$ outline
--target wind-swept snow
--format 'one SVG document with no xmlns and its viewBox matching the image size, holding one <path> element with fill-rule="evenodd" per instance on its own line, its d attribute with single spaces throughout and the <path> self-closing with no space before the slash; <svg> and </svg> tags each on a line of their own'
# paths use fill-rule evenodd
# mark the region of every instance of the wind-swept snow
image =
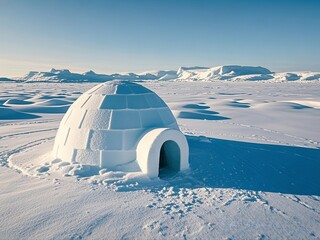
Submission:
<svg viewBox="0 0 320 240">
<path fill-rule="evenodd" d="M 31 114 L 18 111 L 8 108 L 0 107 L 0 120 L 11 120 L 28 119 L 38 118 L 41 117 L 33 114 Z"/>
<path fill-rule="evenodd" d="M 52 159 L 51 152 L 58 126 L 64 114 L 56 109 L 64 110 L 84 92 L 93 87 L 96 83 L 75 84 L 61 83 L 2 83 L 0 95 L 0 117 L 3 110 L 11 112 L 11 120 L 0 120 L 0 238 L 7 239 L 103 239 L 107 237 L 111 239 L 268 239 L 319 239 L 320 200 L 319 177 L 320 167 L 319 108 L 320 100 L 318 83 L 301 84 L 297 82 L 272 83 L 266 82 L 184 82 L 174 81 L 162 82 L 154 81 L 141 83 L 155 92 L 166 102 L 176 117 L 180 128 L 186 136 L 190 149 L 190 170 L 179 174 L 165 173 L 161 179 L 150 179 L 140 172 L 110 171 L 110 169 Z M 17 115 L 16 111 L 23 114 L 36 114 L 38 118 L 31 119 L 26 115 Z M 45 108 L 51 109 L 49 114 Z"/>
</svg>

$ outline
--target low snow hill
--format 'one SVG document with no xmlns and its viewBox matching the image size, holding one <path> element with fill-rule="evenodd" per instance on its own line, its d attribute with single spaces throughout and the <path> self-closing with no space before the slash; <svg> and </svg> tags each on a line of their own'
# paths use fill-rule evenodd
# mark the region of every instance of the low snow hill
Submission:
<svg viewBox="0 0 320 240">
<path fill-rule="evenodd" d="M 177 78 L 176 71 L 160 71 L 146 72 L 138 74 L 134 73 L 125 73 L 121 74 L 117 73 L 106 75 L 108 74 L 98 74 L 92 71 L 91 70 L 82 74 L 78 73 L 73 73 L 66 69 L 58 70 L 53 68 L 48 72 L 43 72 L 31 71 L 26 75 L 22 77 L 15 78 L 15 80 L 27 82 L 104 82 L 114 80 L 127 80 L 131 81 L 140 80 L 156 80 L 169 79 L 173 79 Z"/>
<path fill-rule="evenodd" d="M 177 80 L 186 81 L 213 81 L 218 80 L 241 81 L 269 81 L 274 82 L 297 81 L 305 81 L 320 80 L 320 72 L 310 72 L 306 71 L 294 72 L 285 72 L 279 73 L 271 72 L 269 69 L 262 67 L 242 66 L 232 65 L 227 66 L 220 66 L 211 68 L 199 67 L 194 67 L 190 68 L 182 67 L 178 70 L 177 75 Z"/>
<path fill-rule="evenodd" d="M 275 73 L 264 67 L 229 65 L 224 66 L 219 66 L 210 68 L 208 67 L 181 67 L 177 70 L 170 70 L 150 71 L 139 73 L 130 73 L 98 74 L 92 71 L 90 71 L 83 73 L 73 73 L 66 69 L 62 70 L 52 69 L 48 72 L 44 72 L 32 71 L 24 76 L 11 79 L 7 78 L 0 78 L 0 82 L 16 81 L 25 82 L 104 82 L 117 79 L 118 80 L 143 81 L 148 80 L 165 80 L 188 81 L 218 81 L 222 80 L 227 81 L 259 81 L 278 82 L 297 81 L 301 82 L 320 81 L 320 72 L 300 71 Z"/>
</svg>

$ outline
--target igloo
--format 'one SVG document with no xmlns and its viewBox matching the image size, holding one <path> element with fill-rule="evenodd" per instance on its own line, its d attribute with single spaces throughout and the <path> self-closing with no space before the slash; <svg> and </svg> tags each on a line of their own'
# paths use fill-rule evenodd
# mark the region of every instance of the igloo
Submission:
<svg viewBox="0 0 320 240">
<path fill-rule="evenodd" d="M 127 171 L 133 171 L 140 170 L 152 178 L 158 176 L 161 168 L 177 171 L 186 170 L 189 166 L 188 160 L 189 150 L 186 138 L 180 131 L 176 121 L 170 109 L 160 97 L 152 91 L 136 83 L 125 81 L 111 81 L 98 85 L 81 95 L 70 107 L 61 122 L 56 136 L 53 151 L 53 157 L 62 161 L 87 165 L 94 165 L 112 171 L 118 170 Z"/>
</svg>

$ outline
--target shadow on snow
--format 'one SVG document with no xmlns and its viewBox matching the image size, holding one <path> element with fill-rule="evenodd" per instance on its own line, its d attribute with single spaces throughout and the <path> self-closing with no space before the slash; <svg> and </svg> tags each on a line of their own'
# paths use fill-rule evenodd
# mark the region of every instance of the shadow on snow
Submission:
<svg viewBox="0 0 320 240">
<path fill-rule="evenodd" d="M 119 191 L 126 191 L 142 189 L 151 189 L 151 191 L 156 191 L 161 190 L 164 186 L 178 188 L 189 188 L 193 189 L 202 187 L 215 188 L 226 188 L 272 192 L 277 192 L 287 194 L 310 195 L 320 195 L 320 149 L 265 144 L 251 143 L 210 138 L 202 136 L 187 136 L 190 149 L 190 169 L 186 172 L 162 177 L 162 182 L 157 184 L 154 182 L 146 185 L 142 184 L 132 188 L 127 188 L 119 189 Z"/>
<path fill-rule="evenodd" d="M 314 195 L 320 195 L 320 149 L 264 144 L 242 142 L 201 137 L 188 136 L 188 140 L 190 148 L 190 173 L 192 177 L 202 182 L 205 187 L 220 188 L 230 188 L 272 192 L 277 192 L 289 194 Z"/>
</svg>

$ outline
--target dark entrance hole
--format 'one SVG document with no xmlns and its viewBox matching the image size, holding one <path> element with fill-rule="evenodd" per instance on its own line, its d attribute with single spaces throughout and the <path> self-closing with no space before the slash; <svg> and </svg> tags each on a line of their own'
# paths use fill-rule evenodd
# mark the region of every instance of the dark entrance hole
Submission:
<svg viewBox="0 0 320 240">
<path fill-rule="evenodd" d="M 159 176 L 160 178 L 173 176 L 174 174 L 180 170 L 180 149 L 177 143 L 173 141 L 169 140 L 165 142 L 164 142 L 162 146 L 161 145 L 159 160 Z"/>
</svg>

